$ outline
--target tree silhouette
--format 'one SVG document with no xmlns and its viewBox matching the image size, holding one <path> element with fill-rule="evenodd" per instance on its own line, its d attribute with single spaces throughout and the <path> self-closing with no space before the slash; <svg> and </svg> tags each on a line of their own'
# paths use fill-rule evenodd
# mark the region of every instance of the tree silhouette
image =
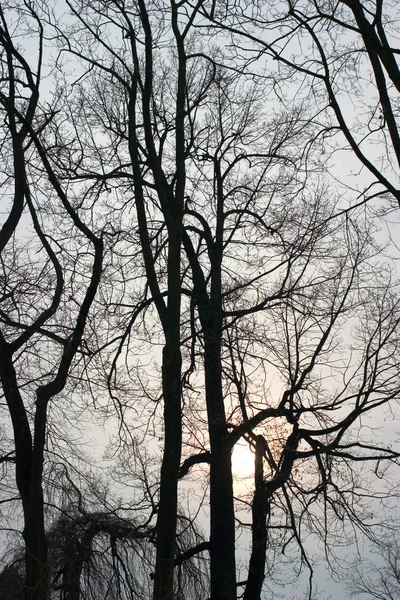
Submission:
<svg viewBox="0 0 400 600">
<path fill-rule="evenodd" d="M 17 486 L 24 511 L 25 598 L 47 600 L 55 590 L 74 600 L 83 595 L 171 600 L 182 594 L 207 595 L 203 564 L 209 564 L 211 600 L 258 599 L 274 580 L 274 564 L 287 550 L 296 568 L 314 570 L 306 538 L 323 542 L 328 558 L 351 530 L 369 529 L 361 498 L 373 501 L 381 478 L 380 465 L 397 466 L 398 449 L 371 434 L 373 421 L 393 411 L 399 394 L 398 329 L 399 315 L 398 285 L 392 263 L 378 243 L 375 225 L 363 212 L 364 201 L 376 194 L 367 184 L 357 205 L 330 187 L 324 146 L 336 130 L 324 118 L 317 122 L 315 104 L 289 101 L 290 92 L 279 94 L 293 71 L 309 77 L 317 101 L 321 85 L 339 123 L 342 113 L 335 81 L 346 77 L 355 49 L 341 63 L 340 54 L 327 58 L 339 45 L 340 10 L 360 17 L 356 2 L 328 15 L 314 4 L 305 15 L 298 4 L 273 20 L 256 6 L 178 2 L 68 2 L 68 19 L 44 5 L 36 9 L 29 3 L 3 9 L 1 34 L 3 79 L 0 100 L 4 116 L 2 185 L 9 202 L 0 236 L 2 255 L 2 387 L 14 431 L 14 448 L 1 453 L 15 461 Z M 85 507 L 86 492 L 68 516 L 46 516 L 45 505 L 64 511 L 52 465 L 84 462 L 56 445 L 65 423 L 87 418 L 89 431 L 100 413 L 111 430 L 118 423 L 106 456 L 115 463 L 110 476 L 124 499 Z M 235 498 L 231 454 L 237 443 L 246 443 L 255 454 L 254 487 L 247 497 Z M 399 194 L 386 168 L 372 164 L 350 125 L 339 125 L 350 147 L 379 184 L 376 195 Z M 372 67 L 374 55 L 393 78 L 395 51 L 389 58 L 376 8 L 374 48 L 361 25 L 349 29 L 364 45 Z M 315 45 L 310 65 L 285 55 L 285 40 L 300 38 L 305 31 Z M 249 530 L 252 537 L 244 581 L 236 582 L 237 532 Z M 276 60 L 281 73 L 272 79 L 254 70 L 254 49 Z M 19 34 L 34 27 L 39 50 L 34 67 Z M 143 551 L 145 571 L 138 580 L 130 553 Z M 388 126 L 388 139 L 395 150 L 395 117 Z M 43 87 L 47 77 L 55 83 L 50 101 Z M 199 533 L 206 514 L 209 524 L 209 540 Z M 56 48 L 50 72 L 43 57 Z M 263 37 L 269 31 L 279 32 L 273 43 Z M 52 562 L 46 548 L 59 543 Z M 249 508 L 246 523 L 238 503 Z M 369 136 L 385 135 L 387 129 L 379 128 Z M 2 578 L 14 568 L 11 560 Z"/>
</svg>

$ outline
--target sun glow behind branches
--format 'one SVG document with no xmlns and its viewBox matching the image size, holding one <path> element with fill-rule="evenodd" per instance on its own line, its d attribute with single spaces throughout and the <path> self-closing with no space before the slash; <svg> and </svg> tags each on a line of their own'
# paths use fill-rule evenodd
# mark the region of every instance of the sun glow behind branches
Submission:
<svg viewBox="0 0 400 600">
<path fill-rule="evenodd" d="M 241 441 L 235 444 L 232 455 L 232 471 L 234 479 L 239 480 L 246 480 L 246 483 L 251 483 L 254 477 L 254 453 L 250 449 L 247 443 Z"/>
</svg>

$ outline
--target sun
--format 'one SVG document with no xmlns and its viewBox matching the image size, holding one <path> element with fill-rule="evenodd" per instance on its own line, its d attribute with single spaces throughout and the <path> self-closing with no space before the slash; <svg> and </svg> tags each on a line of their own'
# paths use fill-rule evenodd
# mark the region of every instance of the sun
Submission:
<svg viewBox="0 0 400 600">
<path fill-rule="evenodd" d="M 244 441 L 240 441 L 235 444 L 232 455 L 232 470 L 233 476 L 237 479 L 249 479 L 254 477 L 254 455 L 251 451 L 248 444 Z"/>
</svg>

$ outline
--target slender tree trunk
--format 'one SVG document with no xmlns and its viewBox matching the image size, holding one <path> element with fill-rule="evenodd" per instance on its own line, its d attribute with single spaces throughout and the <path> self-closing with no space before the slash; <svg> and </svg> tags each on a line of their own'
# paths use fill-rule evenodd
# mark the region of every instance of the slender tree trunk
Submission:
<svg viewBox="0 0 400 600">
<path fill-rule="evenodd" d="M 79 538 L 77 531 L 70 531 L 71 541 L 70 545 L 65 551 L 63 585 L 64 588 L 65 600 L 80 600 L 81 596 L 81 579 L 84 563 L 88 564 L 91 559 L 93 552 L 92 546 L 94 537 L 99 530 L 89 524 L 87 528 Z"/>
<path fill-rule="evenodd" d="M 260 600 L 262 587 L 264 579 L 266 557 L 267 541 L 268 537 L 267 532 L 266 522 L 269 512 L 269 498 L 263 480 L 263 470 L 264 440 L 262 436 L 257 436 L 256 444 L 255 463 L 255 489 L 252 506 L 252 550 L 249 565 L 248 579 L 244 595 L 244 600 Z"/>
<path fill-rule="evenodd" d="M 70 552 L 72 556 L 68 562 L 65 571 L 63 579 L 63 584 L 65 596 L 65 600 L 80 600 L 80 583 L 83 566 L 82 553 L 82 541 L 78 539 L 73 539 L 71 545 Z"/>
<path fill-rule="evenodd" d="M 175 112 L 175 134 L 176 138 L 175 157 L 176 177 L 174 195 L 169 187 L 165 196 L 168 200 L 165 206 L 165 216 L 168 229 L 168 293 L 167 318 L 163 324 L 166 342 L 163 352 L 163 362 L 162 371 L 164 406 L 164 450 L 160 483 L 160 499 L 157 526 L 157 544 L 154 595 L 154 600 L 173 600 L 174 572 L 176 545 L 176 533 L 178 502 L 178 486 L 182 439 L 182 410 L 181 406 L 182 388 L 182 362 L 180 346 L 181 278 L 181 253 L 183 212 L 186 176 L 185 162 L 186 158 L 185 127 L 186 55 L 184 45 L 184 39 L 179 30 L 178 8 L 176 2 L 171 2 L 171 22 L 175 37 L 178 57 L 178 75 Z M 160 200 L 164 193 L 160 190 Z"/>
</svg>

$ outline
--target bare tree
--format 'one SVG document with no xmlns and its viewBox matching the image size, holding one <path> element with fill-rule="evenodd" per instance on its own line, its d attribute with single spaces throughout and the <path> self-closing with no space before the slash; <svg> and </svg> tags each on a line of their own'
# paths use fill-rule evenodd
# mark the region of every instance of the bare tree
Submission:
<svg viewBox="0 0 400 600">
<path fill-rule="evenodd" d="M 212 496 L 215 492 L 219 506 L 233 504 L 232 487 L 223 486 L 224 477 L 231 473 L 230 455 L 224 464 L 222 450 L 213 453 L 212 435 L 229 450 L 244 436 L 254 439 L 256 468 L 252 515 L 253 546 L 244 598 L 260 598 L 264 575 L 271 507 L 283 516 L 278 522 L 299 545 L 302 560 L 312 569 L 301 538 L 301 523 L 314 503 L 321 505 L 325 525 L 318 532 L 328 536 L 330 508 L 342 503 L 349 517 L 354 518 L 348 498 L 342 498 L 330 464 L 359 460 L 397 459 L 398 452 L 361 443 L 351 441 L 351 428 L 363 415 L 397 397 L 397 361 L 391 350 L 397 346 L 398 303 L 382 280 L 385 297 L 381 305 L 373 292 L 361 293 L 374 270 L 368 233 L 355 222 L 331 218 L 336 211 L 323 194 L 311 196 L 312 176 L 303 181 L 299 176 L 302 157 L 294 152 L 306 130 L 304 120 L 295 117 L 264 123 L 263 133 L 259 133 L 260 105 L 251 93 L 245 100 L 222 75 L 215 84 L 215 101 L 210 90 L 210 108 L 206 118 L 207 126 L 196 138 L 196 155 L 205 157 L 197 167 L 204 179 L 193 175 L 194 186 L 187 213 L 192 222 L 187 225 L 184 243 L 192 273 L 199 325 L 194 325 L 204 357 L 205 390 L 211 454 L 201 452 L 196 458 L 210 463 L 211 533 L 211 576 L 213 572 L 213 552 L 218 553 L 218 545 L 235 549 L 231 513 L 225 507 L 223 516 L 213 511 Z M 349 362 L 341 362 L 340 353 L 346 353 L 338 331 L 349 326 L 359 313 L 360 348 Z M 324 369 L 342 373 L 342 386 L 332 374 L 331 389 L 324 384 Z M 215 348 L 212 362 L 207 366 L 207 334 Z M 211 375 L 217 371 L 220 396 L 211 385 Z M 274 169 L 283 164 L 286 177 L 273 178 Z M 219 598 L 217 584 L 211 578 L 211 597 Z M 209 213 L 203 201 L 204 193 L 213 200 Z M 300 481 L 310 467 L 310 487 Z M 279 392 L 272 384 L 272 373 L 281 381 Z M 318 523 L 308 516 L 309 522 L 318 529 Z M 219 476 L 213 484 L 213 468 Z M 221 533 L 222 524 L 226 524 L 227 532 Z M 220 254 L 215 247 L 220 238 Z M 194 465 L 195 456 L 187 460 Z M 244 160 L 247 170 L 240 169 Z M 246 152 L 241 148 L 246 139 Z"/>
<path fill-rule="evenodd" d="M 127 162 L 120 163 L 120 156 L 116 155 L 117 169 L 104 174 L 105 163 L 101 164 L 97 173 L 89 170 L 84 163 L 73 175 L 74 179 L 92 179 L 101 187 L 105 180 L 126 177 L 129 183 L 129 193 L 134 193 L 138 233 L 144 267 L 146 291 L 151 299 L 142 305 L 154 304 L 165 340 L 162 359 L 162 377 L 164 448 L 160 479 L 156 542 L 157 554 L 154 581 L 154 599 L 172 600 L 174 591 L 173 580 L 176 545 L 175 537 L 178 501 L 177 489 L 181 454 L 181 398 L 182 394 L 181 321 L 181 250 L 186 171 L 186 141 L 185 122 L 188 108 L 187 89 L 187 61 L 186 38 L 198 7 L 186 14 L 187 23 L 180 21 L 179 5 L 173 2 L 169 10 L 155 15 L 156 5 L 139 1 L 133 10 L 123 4 L 100 3 L 94 12 L 89 5 L 67 3 L 83 30 L 68 39 L 59 32 L 60 41 L 72 55 L 83 60 L 89 70 L 95 69 L 95 90 L 103 94 L 104 76 L 119 88 L 119 98 L 126 123 L 115 123 L 115 114 L 105 112 L 112 138 L 118 130 L 125 145 L 124 151 Z M 170 44 L 176 63 L 173 89 L 167 81 L 161 62 L 161 51 L 164 44 Z M 114 43 L 108 35 L 100 35 L 99 31 L 111 19 L 120 37 L 118 53 Z M 159 94 L 166 92 L 171 105 L 167 107 L 160 103 Z"/>
<path fill-rule="evenodd" d="M 0 345 L 1 382 L 14 433 L 16 482 L 23 506 L 26 567 L 25 598 L 45 600 L 48 596 L 47 549 L 45 534 L 42 481 L 48 407 L 51 400 L 64 389 L 74 360 L 80 346 L 89 312 L 96 294 L 102 271 L 103 247 L 101 232 L 93 232 L 92 223 L 87 224 L 71 200 L 54 172 L 42 137 L 48 123 L 55 115 L 54 109 L 39 106 L 39 97 L 43 72 L 44 38 L 43 24 L 32 5 L 26 4 L 15 11 L 1 10 L 1 65 L 2 73 L 0 100 L 4 124 L 1 149 L 3 165 L 2 180 L 3 195 L 8 201 L 8 211 L 0 232 L 2 299 Z M 36 64 L 32 66 L 17 38 L 28 30 L 35 32 L 37 43 Z M 51 223 L 45 217 L 50 207 L 65 220 L 57 240 Z M 65 258 L 75 251 L 72 277 L 65 267 Z M 70 235 L 76 242 L 75 249 L 65 238 Z M 25 235 L 21 232 L 30 228 L 32 233 Z"/>
</svg>

